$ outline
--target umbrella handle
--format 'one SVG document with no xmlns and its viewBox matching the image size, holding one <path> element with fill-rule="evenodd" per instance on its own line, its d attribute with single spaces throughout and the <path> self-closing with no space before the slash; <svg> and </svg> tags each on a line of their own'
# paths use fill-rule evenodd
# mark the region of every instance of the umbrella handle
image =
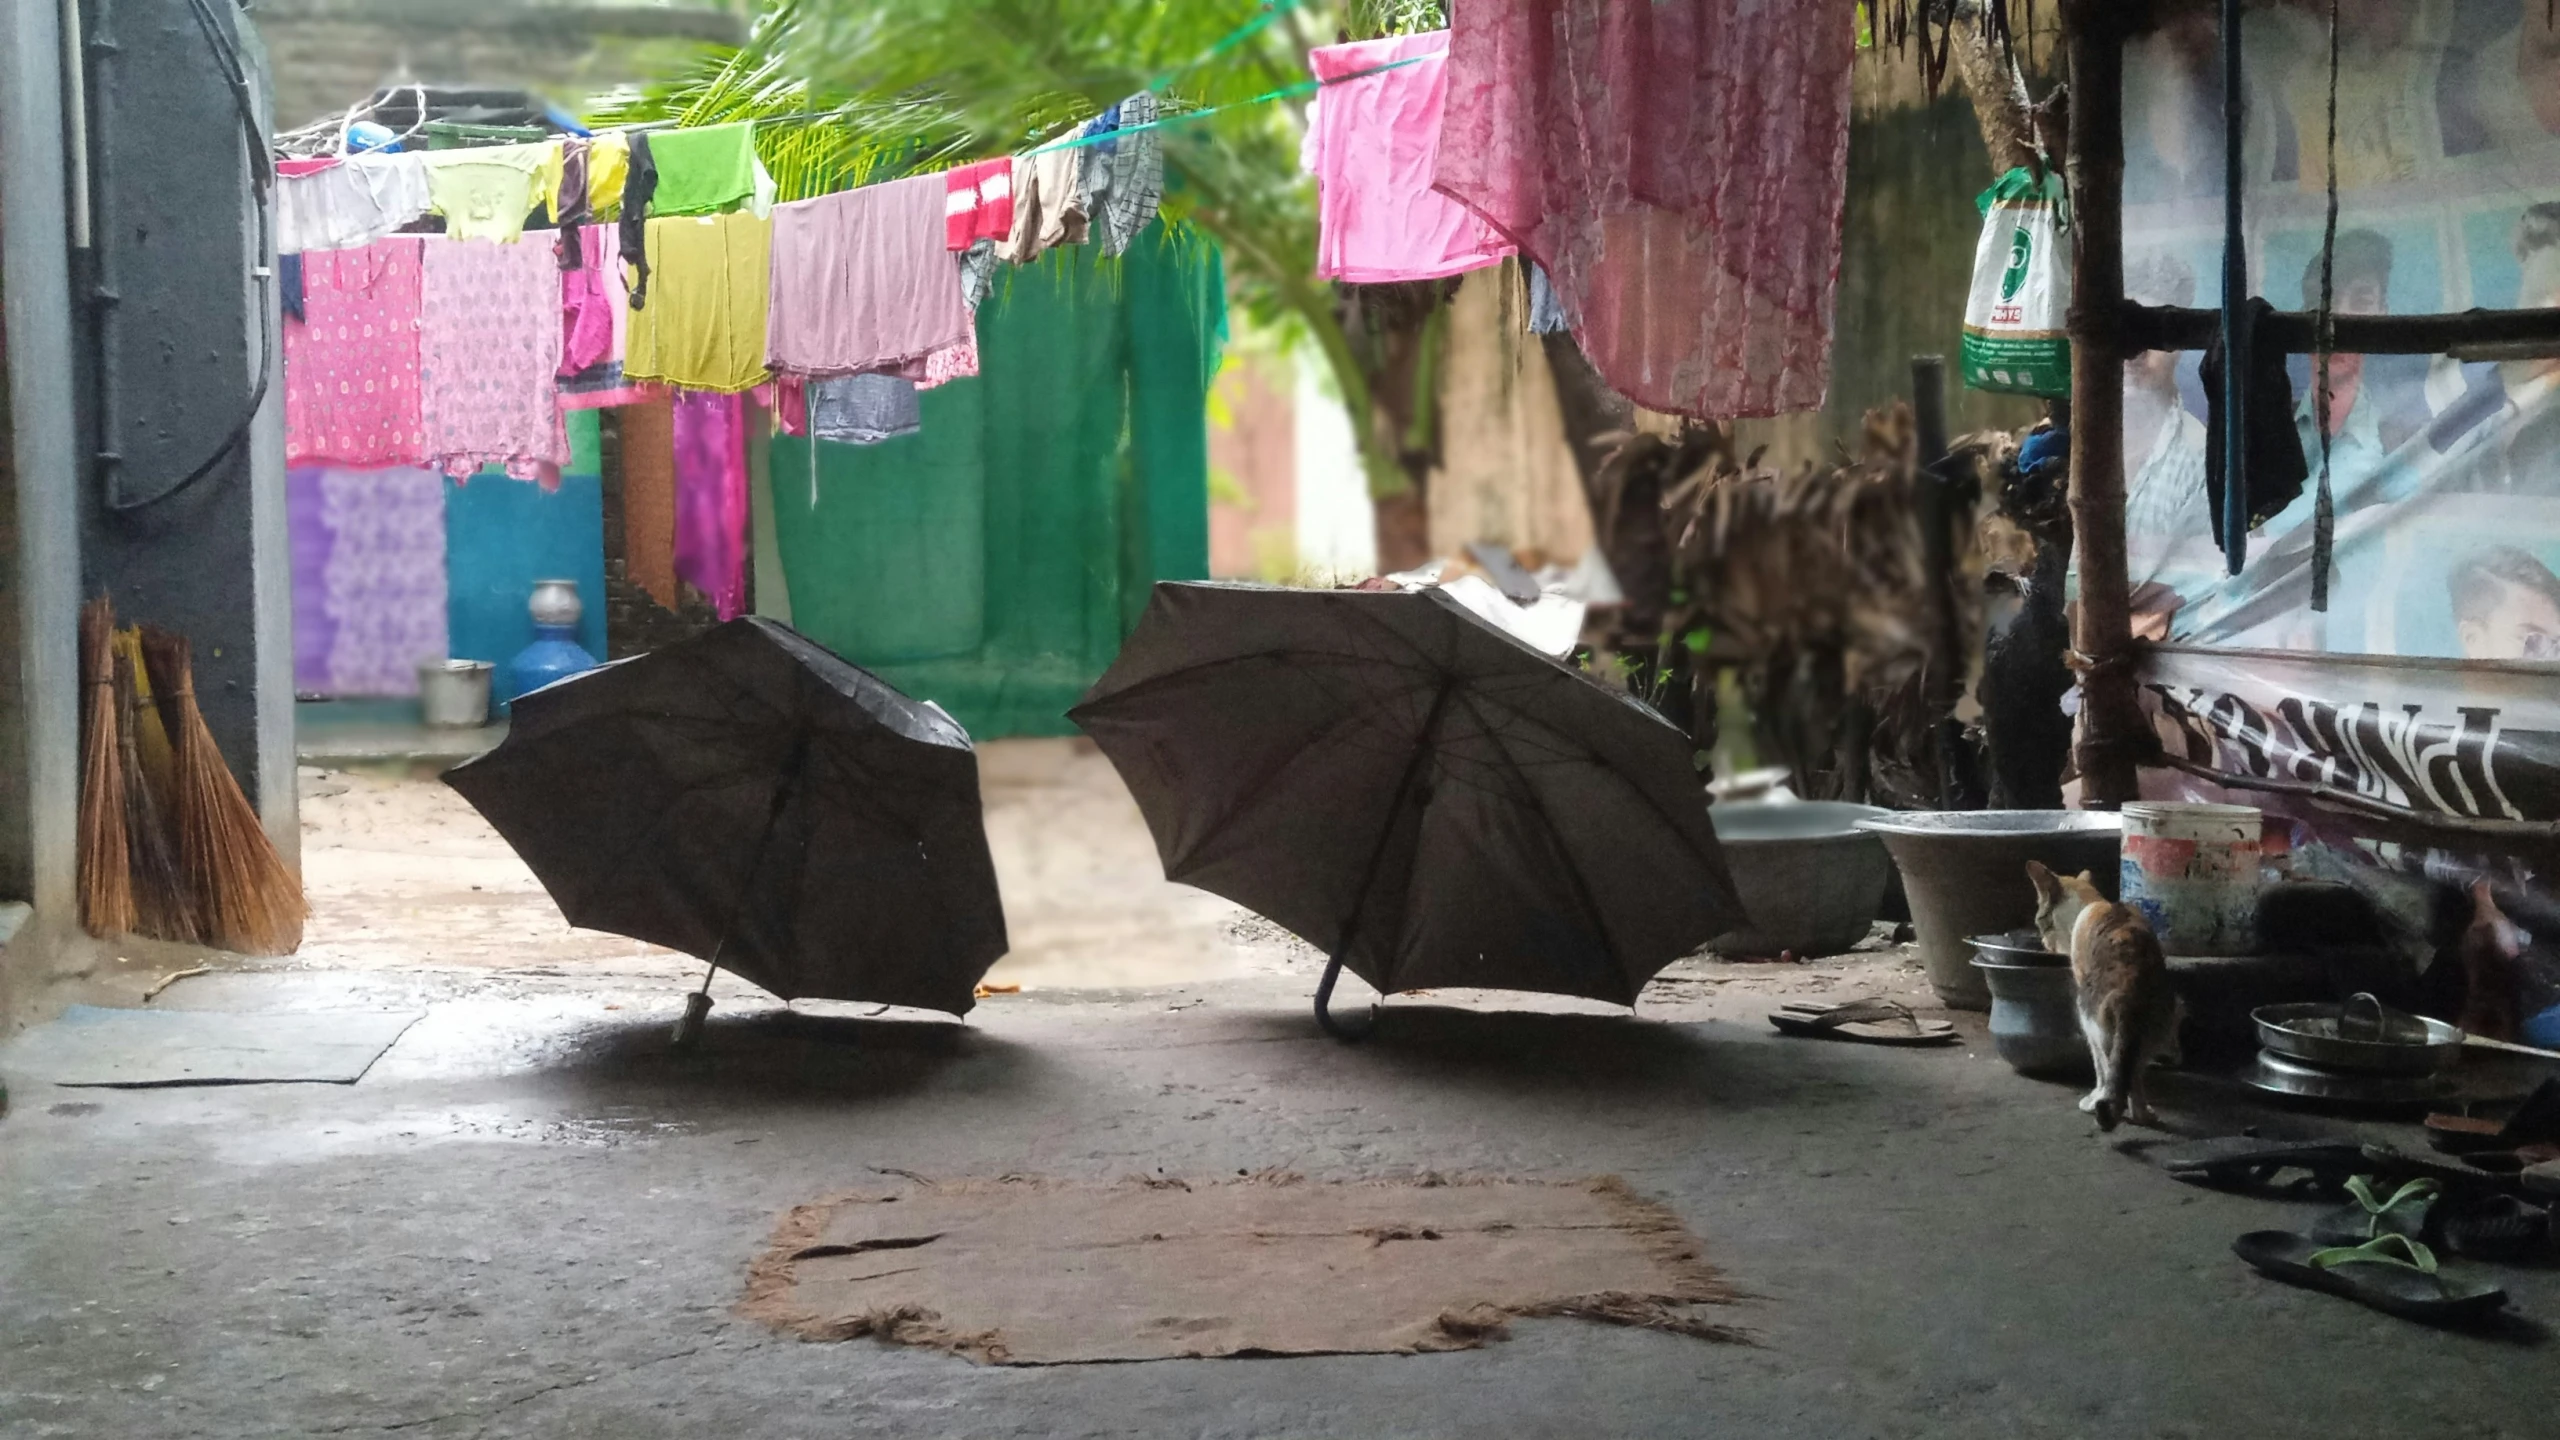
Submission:
<svg viewBox="0 0 2560 1440">
<path fill-rule="evenodd" d="M 1314 998 L 1315 1017 L 1320 1028 L 1334 1039 L 1349 1042 L 1365 1038 L 1375 1029 L 1377 1006 L 1373 1003 L 1368 1021 L 1355 1027 L 1345 1025 L 1330 1013 L 1329 1003 L 1344 964 L 1343 955 L 1337 954 L 1329 958 Z"/>
</svg>

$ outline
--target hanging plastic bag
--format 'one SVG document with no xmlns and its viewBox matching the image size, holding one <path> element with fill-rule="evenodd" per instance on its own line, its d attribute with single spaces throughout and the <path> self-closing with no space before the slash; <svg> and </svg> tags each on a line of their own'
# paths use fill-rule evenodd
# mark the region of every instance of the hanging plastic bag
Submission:
<svg viewBox="0 0 2560 1440">
<path fill-rule="evenodd" d="M 2068 215 L 2061 175 L 2022 167 L 2010 170 L 1977 198 L 1984 219 L 1965 316 L 1961 357 L 1964 382 L 1973 389 L 2066 398 L 2071 390 L 2071 358 L 2066 319 L 2071 299 L 2071 260 L 2068 243 Z"/>
</svg>

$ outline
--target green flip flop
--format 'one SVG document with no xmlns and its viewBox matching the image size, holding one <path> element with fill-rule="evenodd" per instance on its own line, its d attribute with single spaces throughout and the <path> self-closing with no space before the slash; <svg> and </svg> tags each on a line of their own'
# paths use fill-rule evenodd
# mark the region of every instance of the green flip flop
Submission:
<svg viewBox="0 0 2560 1440">
<path fill-rule="evenodd" d="M 2506 1306 L 2506 1293 L 2498 1286 L 2441 1275 L 2435 1255 L 2424 1243 L 2395 1232 L 2352 1246 L 2324 1246 L 2309 1236 L 2273 1230 L 2246 1233 L 2233 1242 L 2234 1253 L 2262 1273 L 2287 1283 L 2333 1294 L 2400 1318 L 2437 1325 L 2477 1324 L 2495 1317 Z"/>
</svg>

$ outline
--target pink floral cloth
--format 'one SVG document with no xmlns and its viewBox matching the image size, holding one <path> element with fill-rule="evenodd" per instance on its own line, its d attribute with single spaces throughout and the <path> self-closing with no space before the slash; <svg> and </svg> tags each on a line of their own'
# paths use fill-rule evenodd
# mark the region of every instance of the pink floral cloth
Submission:
<svg viewBox="0 0 2560 1440">
<path fill-rule="evenodd" d="M 1840 243 L 1854 35 L 1830 0 L 1650 0 L 1468 0 L 1454 14 L 1435 186 L 1488 220 L 1545 268 L 1582 349 L 1611 386 L 1647 408 L 1705 418 L 1771 415 L 1820 407 L 1826 388 Z"/>
<path fill-rule="evenodd" d="M 746 607 L 746 572 L 749 508 L 743 395 L 679 390 L 674 400 L 673 437 L 676 501 L 675 568 L 678 577 L 706 595 L 723 621 L 742 615 Z"/>
<path fill-rule="evenodd" d="M 430 237 L 424 240 L 420 367 L 427 464 L 452 476 L 465 477 L 487 465 L 502 466 L 511 477 L 554 484 L 571 455 L 556 395 L 562 341 L 561 274 L 551 246 Z"/>
<path fill-rule="evenodd" d="M 1319 196 L 1318 276 L 1360 283 L 1434 279 L 1482 268 L 1516 252 L 1489 222 L 1432 188 L 1448 83 L 1446 30 L 1322 47 L 1309 52 L 1310 68 L 1325 87 L 1312 108 L 1301 157 L 1303 168 L 1316 177 Z M 1416 62 L 1349 81 L 1341 78 L 1409 59 Z"/>
<path fill-rule="evenodd" d="M 367 468 L 418 464 L 426 452 L 420 387 L 422 278 L 421 239 L 389 237 L 358 249 L 313 252 L 304 256 L 304 320 L 287 320 L 283 328 L 288 464 Z"/>
</svg>

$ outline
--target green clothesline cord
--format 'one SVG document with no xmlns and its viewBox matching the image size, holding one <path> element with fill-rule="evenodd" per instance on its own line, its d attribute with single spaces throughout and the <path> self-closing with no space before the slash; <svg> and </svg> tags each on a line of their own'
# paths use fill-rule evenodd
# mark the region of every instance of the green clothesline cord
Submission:
<svg viewBox="0 0 2560 1440">
<path fill-rule="evenodd" d="M 1148 83 L 1144 88 L 1149 91 L 1161 91 L 1178 77 L 1211 62 L 1244 43 L 1278 20 L 1283 15 L 1297 8 L 1303 0 L 1267 0 L 1260 13 L 1235 29 L 1195 60 L 1164 73 Z"/>
<path fill-rule="evenodd" d="M 1027 155 L 1112 141 L 1124 135 L 1207 118 L 1222 113 L 1315 92 L 1327 86 L 1349 82 L 1442 57 L 1434 54 L 1407 58 L 1328 79 L 1311 78 L 1240 101 L 1162 117 L 1156 120 L 1090 134 L 1080 134 L 1042 144 L 1022 153 Z"/>
</svg>

